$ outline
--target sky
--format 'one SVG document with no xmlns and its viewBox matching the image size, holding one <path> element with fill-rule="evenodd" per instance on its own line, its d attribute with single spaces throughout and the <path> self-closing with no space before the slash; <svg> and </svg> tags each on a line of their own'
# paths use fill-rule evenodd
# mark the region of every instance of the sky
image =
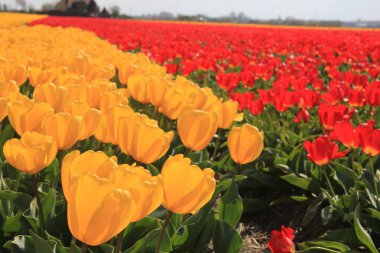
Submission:
<svg viewBox="0 0 380 253">
<path fill-rule="evenodd" d="M 380 20 L 380 0 L 232 0 L 150 0 L 95 0 L 100 7 L 109 7 L 114 5 L 118 5 L 122 13 L 130 15 L 152 14 L 165 11 L 175 14 L 204 14 L 213 17 L 228 15 L 232 12 L 238 13 L 243 12 L 251 18 L 260 19 L 268 19 L 282 17 L 282 18 L 291 17 L 299 19 L 330 20 L 355 21 L 359 19 L 364 20 Z M 28 4 L 32 4 L 36 8 L 40 8 L 43 2 L 56 2 L 53 0 L 27 0 Z M 13 3 L 13 0 L 0 0 L 0 3 Z"/>
</svg>

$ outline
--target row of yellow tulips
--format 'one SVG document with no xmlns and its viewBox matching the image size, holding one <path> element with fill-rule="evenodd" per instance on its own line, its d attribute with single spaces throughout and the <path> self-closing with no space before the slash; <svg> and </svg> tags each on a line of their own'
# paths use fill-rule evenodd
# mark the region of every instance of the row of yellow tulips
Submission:
<svg viewBox="0 0 380 253">
<path fill-rule="evenodd" d="M 208 88 L 202 88 L 181 76 L 175 78 L 165 72 L 164 68 L 149 61 L 145 55 L 125 53 L 89 33 L 74 29 L 64 29 L 39 26 L 1 29 L 0 43 L 6 46 L 0 52 L 0 121 L 6 118 L 20 137 L 6 141 L 3 150 L 6 160 L 18 170 L 34 175 L 49 165 L 57 155 L 58 150 L 75 149 L 76 143 L 94 136 L 99 143 L 110 143 L 138 162 L 149 165 L 166 155 L 174 136 L 177 132 L 182 142 L 189 150 L 198 151 L 207 147 L 219 128 L 228 129 L 236 119 L 242 120 L 237 110 L 237 104 L 230 100 L 222 101 Z M 115 156 L 110 158 L 103 152 L 87 151 L 81 154 L 77 149 L 64 156 L 61 165 L 61 180 L 64 195 L 68 203 L 68 221 L 70 230 L 76 238 L 90 245 L 97 245 L 107 241 L 124 229 L 129 223 L 140 220 L 162 205 L 170 211 L 179 214 L 194 213 L 209 201 L 215 189 L 214 171 L 209 168 L 203 169 L 191 164 L 190 159 L 180 155 L 170 156 L 163 165 L 160 176 L 152 176 L 149 171 L 136 165 L 118 164 Z M 263 148 L 263 134 L 253 126 L 244 123 L 241 127 L 233 127 L 228 136 L 228 147 L 232 158 L 236 163 L 245 164 L 253 161 L 259 156 Z M 169 122 L 176 122 L 177 127 L 170 127 L 164 132 L 158 121 L 149 117 L 148 107 L 154 109 L 154 117 L 160 116 Z M 129 105 L 131 96 L 135 101 L 148 106 L 136 111 Z M 117 74 L 120 84 L 110 81 Z"/>
</svg>

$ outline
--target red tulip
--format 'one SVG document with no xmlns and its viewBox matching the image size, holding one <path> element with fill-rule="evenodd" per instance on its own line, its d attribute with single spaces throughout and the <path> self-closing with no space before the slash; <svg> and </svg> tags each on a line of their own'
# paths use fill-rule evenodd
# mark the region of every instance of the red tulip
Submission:
<svg viewBox="0 0 380 253">
<path fill-rule="evenodd" d="M 332 142 L 325 136 L 319 136 L 314 142 L 306 141 L 304 143 L 304 147 L 308 153 L 307 156 L 311 161 L 320 166 L 326 165 L 327 164 L 332 160 L 343 157 L 344 156 L 350 151 L 348 150 L 347 150 L 339 152 L 337 143 Z"/>
<path fill-rule="evenodd" d="M 269 241 L 268 242 L 268 247 L 272 253 L 294 253 L 295 251 L 295 245 L 293 241 L 294 237 L 294 230 L 290 228 L 286 228 L 285 226 L 281 226 L 281 231 L 277 230 L 273 230 L 271 233 L 271 237 Z"/>
<path fill-rule="evenodd" d="M 380 129 L 373 129 L 374 121 L 369 121 L 369 122 L 362 124 L 357 127 L 356 142 L 359 144 L 365 154 L 372 156 L 376 156 L 380 154 Z"/>
<path fill-rule="evenodd" d="M 364 93 L 362 90 L 350 89 L 347 95 L 349 105 L 352 107 L 359 107 L 364 106 L 365 102 L 365 98 Z"/>
<path fill-rule="evenodd" d="M 302 122 L 301 121 L 305 123 L 309 122 L 310 118 L 310 113 L 305 109 L 301 109 L 297 114 L 296 118 L 293 121 L 296 123 Z"/>
<path fill-rule="evenodd" d="M 346 105 L 341 105 L 331 106 L 324 103 L 322 104 L 321 104 L 318 110 L 318 115 L 321 122 L 325 130 L 332 130 L 336 122 L 341 121 L 347 120 L 351 119 L 352 115 L 353 115 L 354 111 L 349 109 Z"/>
</svg>

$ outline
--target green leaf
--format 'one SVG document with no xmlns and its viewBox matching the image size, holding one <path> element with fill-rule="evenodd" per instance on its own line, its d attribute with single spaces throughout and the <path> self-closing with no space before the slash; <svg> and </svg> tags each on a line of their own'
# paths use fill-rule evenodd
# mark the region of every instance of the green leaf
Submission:
<svg viewBox="0 0 380 253">
<path fill-rule="evenodd" d="M 131 247 L 123 252 L 124 253 L 138 253 L 143 252 L 147 249 L 155 250 L 157 242 L 160 232 L 161 232 L 161 228 L 150 231 L 144 238 L 143 238 L 138 241 Z M 160 250 L 160 252 L 171 252 L 172 250 L 172 246 L 169 234 L 168 234 L 167 230 L 166 230 L 163 238 Z"/>
<path fill-rule="evenodd" d="M 347 244 L 356 246 L 361 245 L 361 243 L 357 237 L 354 229 L 352 228 L 344 228 L 346 229 L 341 229 L 328 231 L 320 237 L 321 239 L 329 241 L 336 241 Z"/>
<path fill-rule="evenodd" d="M 8 242 L 4 244 L 4 248 L 11 250 L 12 252 L 31 253 L 55 253 L 51 245 L 46 241 L 37 235 L 32 231 L 29 231 L 30 235 L 31 236 L 20 235 L 15 237 L 12 241 L 8 241 Z"/>
<path fill-rule="evenodd" d="M 350 250 L 350 248 L 346 245 L 342 243 L 331 241 L 311 241 L 309 242 L 305 242 L 297 244 L 302 250 L 307 249 L 316 248 L 320 248 L 313 251 L 309 250 L 306 252 L 325 252 L 323 251 L 329 252 L 328 249 L 334 250 L 338 250 L 340 252 L 346 252 Z"/>
<path fill-rule="evenodd" d="M 325 225 L 329 224 L 333 219 L 334 207 L 333 208 L 330 204 L 329 206 L 324 207 L 321 211 L 322 224 Z"/>
<path fill-rule="evenodd" d="M 358 205 L 355 210 L 354 219 L 354 226 L 356 234 L 359 239 L 363 244 L 367 246 L 372 253 L 378 253 L 378 251 L 375 246 L 370 235 L 369 234 L 363 227 L 360 222 L 359 217 L 360 209 L 360 205 Z"/>
<path fill-rule="evenodd" d="M 147 168 L 153 176 L 156 176 L 160 174 L 160 172 L 157 168 L 157 166 L 156 168 L 153 164 L 149 164 L 148 163 Z"/>
<path fill-rule="evenodd" d="M 370 213 L 371 217 L 372 217 L 376 219 L 380 220 L 380 212 L 372 208 L 368 208 L 368 210 Z"/>
<path fill-rule="evenodd" d="M 4 158 L 3 152 L 3 148 L 4 144 L 7 140 L 11 139 L 14 133 L 14 129 L 13 129 L 11 124 L 8 124 L 0 133 L 0 157 L 1 159 Z"/>
<path fill-rule="evenodd" d="M 270 203 L 270 206 L 273 206 L 286 203 L 297 202 L 303 202 L 308 200 L 310 198 L 303 196 L 284 196 L 286 197 L 279 198 L 275 200 Z"/>
<path fill-rule="evenodd" d="M 322 204 L 325 199 L 325 197 L 323 193 L 320 193 L 317 198 L 313 200 L 306 210 L 301 224 L 304 226 L 310 223 L 315 216 L 318 210 L 319 210 L 319 206 Z"/>
<path fill-rule="evenodd" d="M 55 193 L 54 189 L 51 188 L 48 193 L 42 200 L 42 208 L 43 210 L 45 223 L 49 222 L 47 221 L 55 217 Z"/>
<path fill-rule="evenodd" d="M 227 223 L 233 227 L 238 223 L 240 219 L 243 212 L 243 203 L 238 191 L 238 187 L 235 181 L 232 181 L 230 186 L 226 192 L 224 194 L 220 200 L 218 207 L 219 213 L 219 218 L 227 222 Z"/>
<path fill-rule="evenodd" d="M 10 201 L 14 206 L 14 210 L 17 211 L 24 211 L 29 208 L 29 206 L 31 202 L 33 199 L 31 196 L 21 192 L 16 192 L 8 190 L 2 190 L 4 191 L 0 191 L 0 199 L 4 201 Z M 13 210 L 6 210 L 9 211 L 5 213 L 8 213 L 12 211 Z M 1 207 L 4 208 L 4 206 Z"/>
<path fill-rule="evenodd" d="M 316 180 L 307 178 L 303 178 L 299 177 L 294 174 L 290 174 L 282 176 L 279 177 L 286 181 L 292 185 L 293 185 L 304 190 L 317 194 L 320 192 L 320 185 Z"/>
<path fill-rule="evenodd" d="M 241 251 L 243 244 L 242 239 L 239 233 L 232 227 L 229 224 L 222 220 L 216 220 L 215 233 L 214 231 L 213 242 L 213 247 L 216 253 L 237 253 Z"/>
</svg>

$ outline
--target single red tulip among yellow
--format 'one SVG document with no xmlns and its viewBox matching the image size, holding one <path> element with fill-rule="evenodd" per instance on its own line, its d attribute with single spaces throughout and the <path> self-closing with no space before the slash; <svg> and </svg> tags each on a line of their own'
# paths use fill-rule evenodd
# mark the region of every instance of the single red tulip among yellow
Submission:
<svg viewBox="0 0 380 253">
<path fill-rule="evenodd" d="M 168 150 L 174 135 L 173 132 L 165 132 L 158 126 L 157 121 L 149 119 L 146 115 L 136 113 L 132 113 L 126 117 L 120 119 L 118 127 L 118 145 L 124 153 L 133 157 L 137 161 L 147 164 L 155 162 L 163 156 Z"/>
<path fill-rule="evenodd" d="M 109 175 L 109 180 L 118 188 L 124 190 L 128 190 L 131 194 L 136 203 L 137 208 L 136 209 L 131 220 L 133 223 L 140 220 L 151 213 L 161 205 L 163 200 L 163 195 L 161 175 L 156 176 L 152 176 L 149 171 L 140 166 L 129 165 L 127 164 L 123 164 L 118 167 L 118 169 L 112 170 Z"/>
<path fill-rule="evenodd" d="M 202 170 L 197 166 L 191 164 L 191 160 L 188 158 L 184 158 L 182 154 L 179 154 L 168 158 L 163 166 L 161 173 L 162 177 L 162 182 L 164 194 L 164 198 L 163 203 L 164 207 L 172 212 L 180 214 L 193 213 L 197 212 L 202 207 L 210 200 L 215 190 L 216 184 L 214 177 L 214 171 L 209 168 Z"/>
<path fill-rule="evenodd" d="M 190 109 L 181 113 L 177 121 L 177 126 L 178 132 L 183 144 L 188 148 L 195 151 L 198 151 L 203 149 L 209 144 L 216 132 L 218 127 L 218 116 L 214 111 L 210 112 L 192 109 Z"/>
<path fill-rule="evenodd" d="M 69 228 L 74 237 L 85 243 L 92 246 L 99 245 L 109 240 L 123 230 L 131 221 L 136 209 L 135 201 L 129 191 L 122 190 L 118 188 L 111 182 L 104 178 L 100 178 L 94 174 L 76 174 L 72 179 L 69 191 L 67 214 Z"/>
<path fill-rule="evenodd" d="M 231 156 L 234 161 L 239 164 L 246 164 L 251 162 L 257 159 L 261 153 L 263 149 L 264 145 L 264 138 L 263 133 L 259 131 L 256 127 L 246 123 L 239 127 L 233 127 L 228 136 L 227 143 L 228 141 L 228 147 Z"/>
<path fill-rule="evenodd" d="M 49 165 L 54 159 L 57 153 L 57 145 L 55 141 L 52 137 L 38 133 L 34 132 L 30 132 L 26 131 L 21 137 L 21 139 L 17 139 L 15 138 L 7 141 L 4 145 L 3 150 L 4 156 L 9 163 L 14 167 L 19 170 L 32 175 L 37 173 Z"/>
<path fill-rule="evenodd" d="M 83 120 L 81 117 L 77 117 L 67 113 L 57 113 L 55 114 L 50 114 L 45 116 L 43 122 L 43 132 L 48 135 L 53 137 L 56 141 L 59 150 L 66 150 L 73 146 L 79 139 L 82 129 Z"/>
<path fill-rule="evenodd" d="M 17 133 L 21 136 L 24 132 L 29 131 L 41 131 L 41 126 L 43 119 L 45 115 L 53 113 L 53 109 L 50 104 L 44 103 L 38 103 L 30 102 L 24 103 L 19 101 L 16 101 L 8 103 L 8 117 L 11 124 Z"/>
<path fill-rule="evenodd" d="M 81 153 L 77 150 L 71 152 L 65 156 L 62 162 L 61 173 L 61 178 L 63 191 L 66 199 L 68 200 L 69 196 L 69 191 L 72 179 L 75 174 L 80 174 L 87 173 L 94 174 L 101 178 L 107 178 L 111 171 L 117 169 L 117 160 L 115 156 L 109 157 L 103 152 L 95 152 L 91 150 Z"/>
</svg>

